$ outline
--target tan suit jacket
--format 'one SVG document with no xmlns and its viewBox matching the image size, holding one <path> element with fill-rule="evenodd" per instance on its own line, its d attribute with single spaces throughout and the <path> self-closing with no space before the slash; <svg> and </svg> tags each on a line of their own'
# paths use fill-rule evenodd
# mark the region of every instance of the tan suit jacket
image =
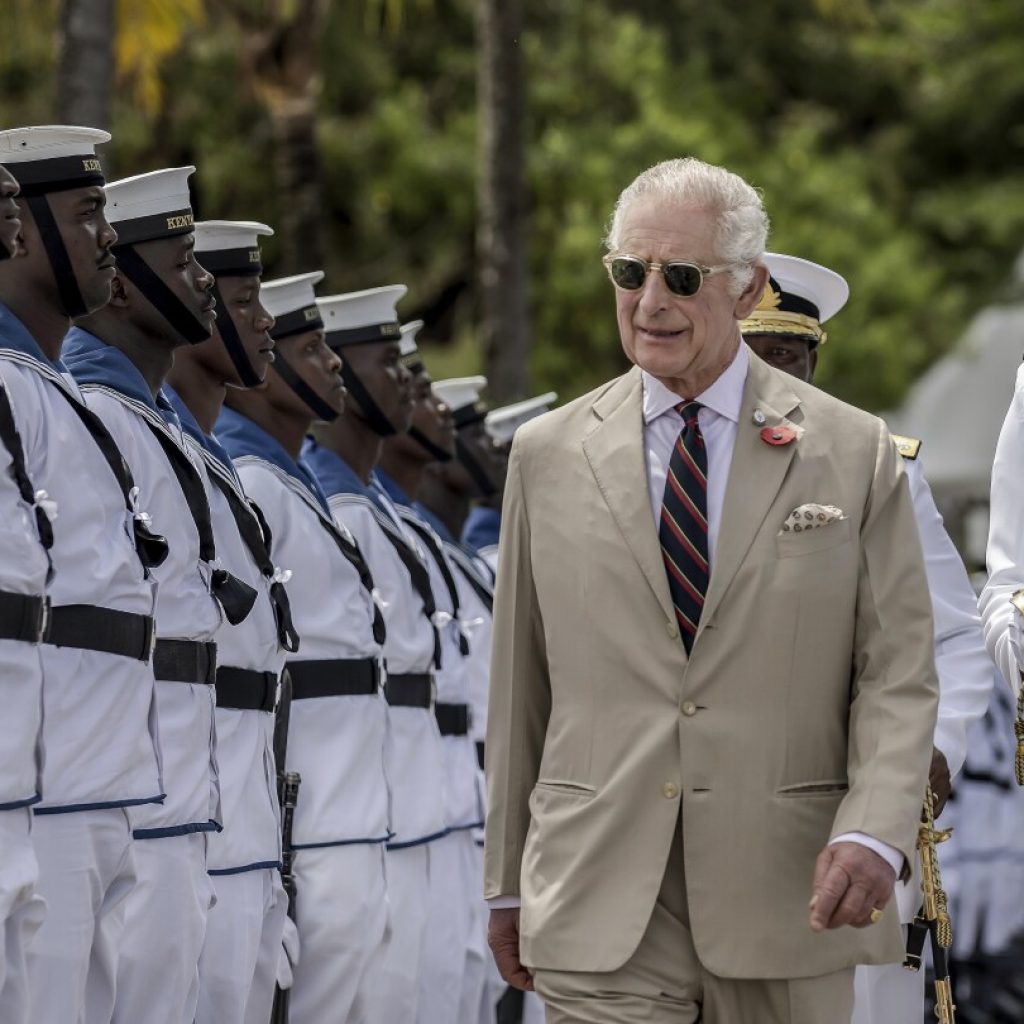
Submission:
<svg viewBox="0 0 1024 1024">
<path fill-rule="evenodd" d="M 486 896 L 521 895 L 521 953 L 525 964 L 552 970 L 609 971 L 624 965 L 642 938 L 657 895 L 681 805 L 686 884 L 695 950 L 708 971 L 726 978 L 800 978 L 903 957 L 896 911 L 874 927 L 813 934 L 807 924 L 814 861 L 831 836 L 860 830 L 911 855 L 929 762 L 937 699 L 930 603 L 912 506 L 900 459 L 883 422 L 767 366 L 752 353 L 707 599 L 690 658 L 678 638 L 646 481 L 641 376 L 637 369 L 516 432 L 506 489 L 496 598 L 487 748 Z M 789 511 L 808 502 L 838 505 L 847 518 L 809 532 L 780 534 Z M 770 424 L 791 423 L 800 437 L 789 445 L 769 446 L 751 417 L 759 408 Z"/>
</svg>

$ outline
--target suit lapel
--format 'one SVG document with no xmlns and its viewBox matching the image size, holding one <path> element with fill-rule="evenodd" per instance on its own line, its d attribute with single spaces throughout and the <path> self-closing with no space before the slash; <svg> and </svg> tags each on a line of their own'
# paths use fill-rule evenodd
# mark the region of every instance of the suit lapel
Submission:
<svg viewBox="0 0 1024 1024">
<path fill-rule="evenodd" d="M 785 445 L 775 446 L 764 442 L 760 436 L 763 425 L 774 426 L 784 423 L 795 425 L 787 418 L 799 405 L 799 400 L 788 386 L 785 374 L 773 370 L 751 353 L 734 450 L 730 468 L 708 593 L 697 637 L 712 617 L 743 561 L 756 535 L 775 500 L 798 448 L 799 438 Z M 765 415 L 765 425 L 756 423 L 753 416 L 758 409 Z"/>
<path fill-rule="evenodd" d="M 593 413 L 599 422 L 583 439 L 583 449 L 602 494 L 625 540 L 630 552 L 647 580 L 667 619 L 674 622 L 674 614 L 659 542 L 650 504 L 644 441 L 642 378 L 636 367 L 617 381 L 594 402 Z"/>
</svg>

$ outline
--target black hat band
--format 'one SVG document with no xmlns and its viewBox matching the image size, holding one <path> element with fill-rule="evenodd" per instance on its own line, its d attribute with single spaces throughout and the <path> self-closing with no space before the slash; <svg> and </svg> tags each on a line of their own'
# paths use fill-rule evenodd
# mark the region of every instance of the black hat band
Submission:
<svg viewBox="0 0 1024 1024">
<path fill-rule="evenodd" d="M 484 421 L 487 411 L 482 402 L 478 402 L 463 406 L 458 409 L 452 411 L 456 429 L 463 429 L 467 427 L 478 423 Z"/>
<path fill-rule="evenodd" d="M 194 230 L 193 214 L 191 208 L 185 208 L 180 210 L 124 220 L 112 224 L 118 235 L 118 245 L 131 245 L 150 241 L 154 241 L 186 234 Z"/>
<path fill-rule="evenodd" d="M 275 324 L 270 333 L 273 338 L 277 340 L 297 334 L 309 332 L 322 329 L 324 325 L 318 308 L 315 303 L 284 314 L 275 318 Z"/>
<path fill-rule="evenodd" d="M 93 155 L 72 156 L 17 162 L 4 165 L 18 181 L 23 197 L 36 196 L 51 192 L 63 191 L 97 185 L 101 186 L 106 184 L 99 159 Z"/>
<path fill-rule="evenodd" d="M 810 317 L 816 321 L 820 321 L 820 311 L 818 306 L 806 299 L 784 290 L 774 278 L 769 278 L 769 284 L 778 296 L 779 302 L 776 308 L 779 312 L 795 313 Z"/>
<path fill-rule="evenodd" d="M 351 345 L 377 343 L 397 340 L 401 338 L 400 324 L 396 321 L 359 327 L 350 329 L 330 331 L 327 335 L 327 343 L 333 349 Z"/>
<path fill-rule="evenodd" d="M 195 254 L 198 261 L 204 268 L 216 276 L 260 276 L 263 272 L 260 247 L 234 249 L 205 251 L 197 249 Z"/>
</svg>

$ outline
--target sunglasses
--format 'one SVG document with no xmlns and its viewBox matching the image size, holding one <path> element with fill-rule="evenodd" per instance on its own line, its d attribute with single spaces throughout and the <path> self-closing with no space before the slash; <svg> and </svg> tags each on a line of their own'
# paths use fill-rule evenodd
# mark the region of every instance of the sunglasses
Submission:
<svg viewBox="0 0 1024 1024">
<path fill-rule="evenodd" d="M 687 261 L 671 261 L 664 263 L 651 262 L 629 254 L 617 255 L 607 254 L 602 260 L 615 287 L 628 291 L 635 291 L 642 288 L 650 271 L 662 272 L 667 289 L 679 297 L 691 297 L 697 294 L 703 283 L 704 277 L 719 273 L 738 265 L 733 263 L 710 267 Z"/>
</svg>

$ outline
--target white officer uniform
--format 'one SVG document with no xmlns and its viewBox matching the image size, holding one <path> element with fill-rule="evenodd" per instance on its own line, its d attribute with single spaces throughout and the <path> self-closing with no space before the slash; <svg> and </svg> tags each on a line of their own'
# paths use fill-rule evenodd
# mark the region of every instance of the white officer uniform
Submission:
<svg viewBox="0 0 1024 1024">
<path fill-rule="evenodd" d="M 35 890 L 38 868 L 31 840 L 31 806 L 40 799 L 42 700 L 42 668 L 39 650 L 45 620 L 51 522 L 45 510 L 46 494 L 37 492 L 27 474 L 23 446 L 18 429 L 18 411 L 14 409 L 3 381 L 3 365 L 0 361 L 0 700 L 4 709 L 4 728 L 0 733 L 0 1019 L 11 1024 L 28 1024 L 31 1018 L 28 1000 L 26 948 L 42 921 L 45 906 Z"/>
<path fill-rule="evenodd" d="M 435 603 L 422 548 L 378 483 L 366 487 L 339 456 L 316 445 L 307 445 L 307 457 L 328 494 L 333 516 L 353 533 L 365 555 L 381 595 L 388 629 L 384 650 L 388 681 L 388 738 L 385 761 L 390 785 L 392 838 L 387 847 L 390 934 L 382 956 L 375 985 L 374 1021 L 413 1021 L 416 1017 L 428 918 L 431 857 L 435 843 L 446 834 L 444 752 L 433 707 L 435 659 Z M 354 344 L 399 339 L 395 305 L 406 289 L 402 285 L 317 300 L 332 349 Z M 356 393 L 348 379 L 350 402 Z M 400 550 L 411 560 L 407 568 Z M 422 587 L 411 576 L 415 571 Z"/>
<path fill-rule="evenodd" d="M 51 554 L 55 571 L 49 594 L 53 605 L 47 643 L 40 648 L 44 682 L 42 801 L 34 807 L 33 843 L 39 863 L 38 890 L 47 903 L 47 915 L 29 950 L 28 967 L 33 1020 L 73 1022 L 110 1019 L 125 898 L 136 882 L 128 807 L 157 804 L 163 797 L 155 723 L 153 674 L 149 663 L 155 588 L 147 569 L 161 558 L 160 541 L 147 531 L 137 488 L 123 468 L 111 437 L 82 404 L 80 393 L 62 364 L 49 361 L 22 323 L 8 309 L 0 309 L 0 360 L 12 403 L 22 414 L 19 424 L 28 472 L 35 487 L 46 491 L 61 513 Z M 37 220 L 53 216 L 45 196 L 49 182 L 65 188 L 103 184 L 94 146 L 109 139 L 108 133 L 88 128 L 40 127 L 0 132 L 0 161 L 12 169 Z M 67 314 L 82 312 L 74 300 L 77 283 L 56 277 Z"/>
<path fill-rule="evenodd" d="M 960 771 L 966 755 L 966 738 L 969 727 L 984 715 L 992 690 L 992 666 L 984 650 L 975 600 L 963 563 L 944 528 L 918 460 L 920 442 L 907 438 L 897 438 L 912 496 L 932 602 L 935 659 L 940 685 L 939 710 L 933 743 L 945 757 L 952 777 Z M 810 261 L 768 252 L 764 257 L 771 276 L 764 300 L 740 329 L 746 334 L 789 334 L 817 344 L 827 339 L 820 327 L 844 306 L 850 290 L 841 275 Z M 924 972 L 910 973 L 900 963 L 877 966 L 859 966 L 855 973 L 855 1003 L 852 1024 L 900 1024 L 921 1017 L 924 997 Z M 895 908 L 904 924 L 911 922 L 922 901 L 917 871 L 908 883 L 896 883 Z"/>
<path fill-rule="evenodd" d="M 326 500 L 306 462 L 295 462 L 275 439 L 238 413 L 224 409 L 216 433 L 234 459 L 247 493 L 259 504 L 272 530 L 275 558 L 292 572 L 289 591 L 295 626 L 301 638 L 300 651 L 287 662 L 292 688 L 286 770 L 301 774 L 293 832 L 296 915 L 300 952 L 291 992 L 291 1024 L 327 1024 L 334 1021 L 377 1022 L 369 1006 L 371 970 L 381 953 L 387 922 L 384 846 L 389 836 L 389 800 L 384 760 L 387 709 L 381 689 L 384 621 L 375 605 L 370 578 L 352 536 L 331 519 Z M 276 339 L 316 329 L 319 323 L 300 314 L 314 305 L 312 287 L 323 275 L 316 273 L 264 284 L 260 298 L 278 322 L 272 332 Z M 350 547 L 345 555 L 337 538 Z"/>
<path fill-rule="evenodd" d="M 1017 373 L 1014 391 L 997 444 L 991 476 L 990 521 L 987 555 L 988 578 L 981 592 L 979 600 L 987 649 L 1015 695 L 1021 691 L 1021 673 L 1024 668 L 1024 643 L 1022 639 L 1022 617 L 1024 602 L 1010 600 L 1024 587 L 1024 477 L 1021 471 L 1024 466 L 1024 366 Z"/>
<path fill-rule="evenodd" d="M 196 451 L 203 460 L 212 486 L 208 494 L 218 554 L 225 567 L 259 594 L 251 613 L 240 624 L 223 623 L 217 634 L 218 656 L 216 695 L 217 752 L 224 828 L 208 837 L 207 865 L 217 899 L 210 912 L 199 970 L 199 993 L 195 1024 L 266 1024 L 270 1016 L 288 901 L 281 883 L 281 829 L 272 744 L 278 683 L 287 653 L 298 649 L 282 584 L 288 570 L 275 568 L 258 520 L 228 454 L 216 439 L 205 434 L 181 399 L 168 387 L 164 389 Z M 196 259 L 219 279 L 226 276 L 258 276 L 262 270 L 258 237 L 273 234 L 266 225 L 247 222 L 201 222 L 196 225 Z M 217 317 L 221 338 L 228 347 L 230 309 L 221 308 Z M 238 347 L 232 357 L 246 359 L 244 348 Z"/>
</svg>

